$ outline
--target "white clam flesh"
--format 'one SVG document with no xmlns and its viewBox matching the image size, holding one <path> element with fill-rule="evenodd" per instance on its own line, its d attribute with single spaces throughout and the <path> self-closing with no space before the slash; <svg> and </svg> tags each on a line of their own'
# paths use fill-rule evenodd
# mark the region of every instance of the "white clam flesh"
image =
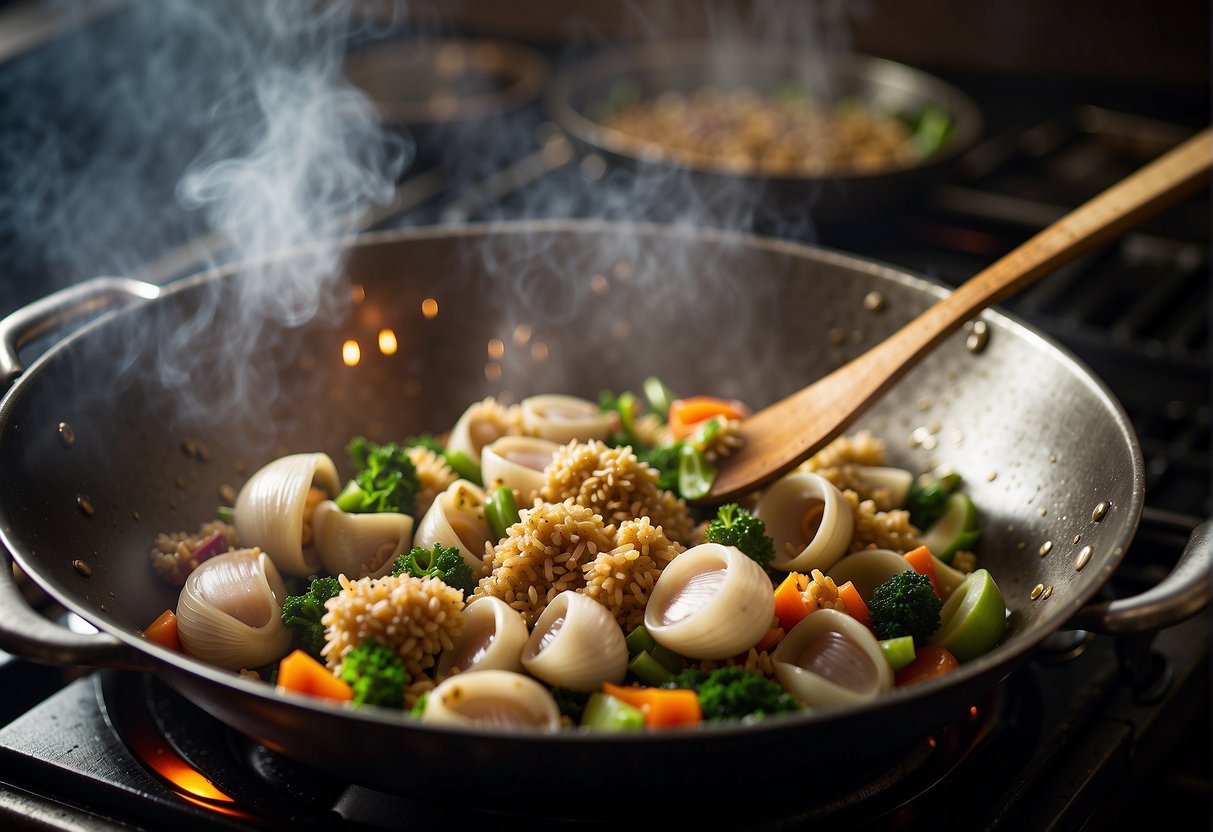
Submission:
<svg viewBox="0 0 1213 832">
<path fill-rule="evenodd" d="M 814 568 L 827 572 L 846 553 L 851 539 L 854 522 L 852 511 L 842 494 L 831 482 L 814 473 L 797 472 L 777 480 L 760 498 L 754 510 L 755 515 L 765 522 L 767 535 L 774 541 L 775 557 L 771 563 L 772 568 L 809 574 Z"/>
<path fill-rule="evenodd" d="M 584 442 L 594 439 L 604 440 L 611 434 L 611 415 L 602 412 L 596 403 L 574 396 L 551 394 L 529 397 L 521 402 L 523 432 L 564 445 L 573 440 Z"/>
<path fill-rule="evenodd" d="M 820 609 L 809 615 L 789 631 L 771 656 L 776 675 L 783 686 L 806 706 L 817 707 L 843 704 L 871 699 L 892 686 L 893 674 L 876 639 L 866 627 L 848 614 L 829 609 Z"/>
<path fill-rule="evenodd" d="M 182 646 L 187 653 L 211 664 L 233 670 L 260 666 L 281 658 L 289 648 L 292 634 L 281 621 L 281 602 L 287 595 L 284 583 L 272 560 L 257 549 L 233 551 L 207 560 L 189 575 L 180 594 L 177 609 L 178 631 Z"/>
<path fill-rule="evenodd" d="M 333 576 L 343 574 L 352 579 L 384 576 L 391 570 L 395 556 L 410 551 L 415 521 L 411 516 L 394 512 L 348 513 L 343 511 L 330 499 L 317 504 L 312 521 L 314 545 L 325 571 Z"/>
<path fill-rule="evenodd" d="M 481 455 L 482 480 L 487 490 L 502 486 L 512 488 L 521 498 L 520 505 L 530 505 L 545 482 L 544 470 L 551 462 L 560 445 L 547 439 L 523 436 L 508 436 L 498 439 L 483 449 Z"/>
<path fill-rule="evenodd" d="M 312 491 L 314 486 L 326 497 L 336 496 L 341 486 L 332 458 L 322 453 L 305 453 L 285 456 L 269 463 L 252 475 L 239 492 L 234 511 L 238 536 L 244 545 L 259 547 L 270 556 L 279 570 L 288 575 L 305 576 L 316 573 L 321 564 L 318 555 L 310 544 L 312 535 L 311 514 L 318 501 Z"/>
<path fill-rule="evenodd" d="M 547 606 L 536 623 L 522 654 L 522 664 L 527 671 L 548 684 L 585 692 L 599 691 L 603 682 L 621 683 L 625 677 L 628 661 L 628 650 L 622 630 L 606 607 L 589 597 L 571 590 L 567 590 L 557 595 Z"/>
<path fill-rule="evenodd" d="M 774 602 L 771 582 L 763 568 L 735 547 L 706 543 L 691 548 L 674 558 L 661 574 L 654 586 L 645 613 L 645 628 L 659 644 L 681 655 L 698 659 L 722 659 L 745 651 L 757 643 L 770 627 L 774 614 Z"/>
<path fill-rule="evenodd" d="M 481 672 L 457 674 L 445 680 L 429 693 L 421 719 L 426 723 L 507 730 L 532 730 L 555 731 L 560 730 L 560 713 L 557 704 L 547 689 L 540 683 L 522 674 L 505 670 L 485 670 Z"/>
<path fill-rule="evenodd" d="M 436 498 L 416 528 L 413 546 L 430 549 L 437 543 L 449 548 L 457 548 L 477 576 L 484 573 L 486 544 L 495 543 L 485 515 L 486 496 L 484 490 L 469 481 L 460 479 L 455 481 Z"/>
<path fill-rule="evenodd" d="M 436 670 L 438 677 L 446 676 L 454 669 L 464 672 L 491 670 L 522 671 L 522 652 L 528 640 L 528 631 L 523 615 L 495 596 L 481 596 L 470 603 L 462 610 L 463 628 L 454 638 L 452 647 L 443 651 L 439 658 Z"/>
<path fill-rule="evenodd" d="M 863 600 L 869 601 L 876 587 L 901 572 L 909 571 L 912 567 L 904 557 L 896 552 L 886 549 L 868 549 L 848 555 L 840 560 L 828 571 L 828 575 L 840 586 L 848 581 L 852 582 Z"/>
</svg>

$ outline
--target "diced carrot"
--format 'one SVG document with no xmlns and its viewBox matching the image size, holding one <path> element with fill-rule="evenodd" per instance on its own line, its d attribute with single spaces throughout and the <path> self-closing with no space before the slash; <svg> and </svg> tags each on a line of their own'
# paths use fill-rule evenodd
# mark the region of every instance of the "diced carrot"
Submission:
<svg viewBox="0 0 1213 832">
<path fill-rule="evenodd" d="M 932 555 L 927 546 L 920 546 L 904 554 L 905 559 L 915 571 L 928 576 L 935 594 L 942 600 L 945 596 L 938 581 Z"/>
<path fill-rule="evenodd" d="M 677 399 L 670 404 L 667 420 L 674 440 L 683 439 L 690 435 L 698 424 L 717 415 L 729 419 L 743 419 L 750 413 L 742 402 L 735 400 L 731 401 L 709 396 L 694 396 L 684 399 Z"/>
<path fill-rule="evenodd" d="M 758 642 L 754 645 L 754 649 L 760 652 L 764 651 L 768 651 L 779 643 L 786 634 L 786 628 L 782 626 L 770 628 Z"/>
<path fill-rule="evenodd" d="M 144 630 L 144 637 L 151 641 L 173 650 L 181 652 L 182 648 L 179 637 L 177 619 L 172 610 L 165 610 L 157 619 Z"/>
<path fill-rule="evenodd" d="M 838 587 L 839 596 L 846 606 L 847 613 L 871 630 L 872 626 L 868 607 L 851 580 Z"/>
<path fill-rule="evenodd" d="M 775 613 L 779 621 L 780 626 L 785 630 L 789 630 L 810 613 L 803 599 L 802 594 L 808 583 L 807 576 L 791 571 L 774 591 Z"/>
<path fill-rule="evenodd" d="M 644 714 L 646 725 L 653 727 L 660 727 L 697 724 L 702 721 L 702 713 L 696 692 L 690 690 L 627 686 L 621 686 L 603 682 L 603 692 L 617 698 L 638 709 Z"/>
<path fill-rule="evenodd" d="M 282 689 L 315 697 L 343 701 L 352 700 L 353 693 L 351 687 L 345 682 L 334 676 L 329 669 L 302 650 L 297 649 L 280 661 L 277 685 Z"/>
<path fill-rule="evenodd" d="M 916 646 L 915 659 L 910 663 L 896 672 L 894 678 L 895 686 L 909 685 L 942 675 L 957 669 L 959 665 L 958 660 L 947 650 L 936 645 Z"/>
</svg>

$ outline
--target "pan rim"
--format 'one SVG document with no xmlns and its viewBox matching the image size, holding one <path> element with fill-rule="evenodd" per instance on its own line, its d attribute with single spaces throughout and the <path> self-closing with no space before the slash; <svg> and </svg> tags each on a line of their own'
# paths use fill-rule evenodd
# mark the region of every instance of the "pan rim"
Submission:
<svg viewBox="0 0 1213 832">
<path fill-rule="evenodd" d="M 535 731 L 509 732 L 444 726 L 436 729 L 388 709 L 370 708 L 353 709 L 294 694 L 284 694 L 262 682 L 255 682 L 152 643 L 116 625 L 53 585 L 44 584 L 28 555 L 15 544 L 7 510 L 0 503 L 0 543 L 36 583 L 61 604 L 141 656 L 156 658 L 151 671 L 182 672 L 208 683 L 235 688 L 265 700 L 330 716 L 336 715 L 439 734 L 456 733 L 543 742 L 684 742 L 695 736 L 720 737 L 778 730 L 844 717 L 848 720 L 891 705 L 917 701 L 954 686 L 1002 671 L 1001 679 L 1095 595 L 1117 568 L 1138 525 L 1144 505 L 1145 466 L 1141 448 L 1126 412 L 1104 381 L 1062 345 L 996 306 L 981 313 L 982 319 L 1041 346 L 1087 386 L 1109 412 L 1129 449 L 1132 477 L 1131 504 L 1121 507 L 1126 537 L 1102 559 L 1097 578 L 1088 579 L 1050 614 L 1058 625 L 1027 630 L 947 676 L 883 694 L 875 700 L 839 707 L 769 717 L 754 723 L 719 723 L 686 729 L 630 735 L 596 734 L 579 730 L 550 733 Z M 938 300 L 949 290 L 938 282 L 879 261 L 822 246 L 722 229 L 602 220 L 513 220 L 498 222 L 396 229 L 349 236 L 340 241 L 347 250 L 419 240 L 465 239 L 523 233 L 636 234 L 659 238 L 679 237 L 747 247 L 796 258 L 859 269 L 878 278 L 925 291 Z M 111 325 L 118 316 L 135 313 L 139 306 L 108 312 L 65 337 L 35 359 L 0 400 L 0 443 L 6 441 L 9 421 L 16 404 L 46 365 L 96 328 Z M 157 303 L 209 281 L 233 277 L 259 258 L 197 273 L 172 282 L 153 302 Z M 306 246 L 265 258 L 275 259 L 305 251 Z"/>
</svg>

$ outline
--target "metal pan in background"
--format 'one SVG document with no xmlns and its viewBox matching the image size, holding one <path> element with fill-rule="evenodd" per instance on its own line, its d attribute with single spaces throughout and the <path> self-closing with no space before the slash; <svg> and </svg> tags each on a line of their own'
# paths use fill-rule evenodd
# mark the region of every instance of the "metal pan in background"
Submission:
<svg viewBox="0 0 1213 832">
<path fill-rule="evenodd" d="M 734 44 L 723 47 L 705 42 L 652 43 L 608 52 L 564 69 L 555 76 L 545 102 L 550 114 L 583 148 L 600 153 L 613 163 L 649 171 L 686 170 L 695 185 L 708 190 L 732 184 L 753 188 L 770 208 L 808 208 L 814 221 L 835 224 L 862 219 L 894 205 L 941 176 L 949 165 L 977 142 L 983 126 L 979 107 L 957 88 L 929 74 L 893 61 L 850 53 L 825 53 L 809 57 L 758 45 Z M 823 101 L 856 100 L 881 112 L 914 115 L 929 107 L 939 108 L 951 118 L 951 132 L 938 150 L 910 167 L 822 176 L 739 173 L 721 165 L 688 162 L 656 144 L 643 144 L 601 124 L 594 115 L 621 85 L 628 85 L 643 101 L 669 91 L 689 93 L 708 85 L 723 90 L 745 87 L 766 93 L 792 80 Z"/>
<path fill-rule="evenodd" d="M 839 365 L 932 303 L 944 290 L 902 271 L 831 251 L 743 235 L 629 224 L 552 222 L 390 232 L 353 240 L 347 270 L 363 297 L 339 320 L 253 333 L 220 316 L 196 343 L 200 368 L 189 380 L 195 390 L 219 389 L 232 374 L 217 347 L 228 338 L 266 338 L 267 349 L 254 358 L 269 394 L 245 415 L 182 413 L 155 378 L 163 356 L 153 341 L 131 341 L 130 331 L 179 331 L 208 293 L 231 299 L 250 274 L 239 265 L 160 288 L 111 278 L 66 290 L 0 321 L 0 372 L 8 389 L 0 406 L 0 540 L 35 582 L 102 631 L 90 637 L 62 631 L 31 613 L 0 568 L 0 648 L 44 660 L 148 669 L 216 717 L 266 745 L 340 778 L 383 790 L 528 811 L 612 811 L 586 783 L 652 782 L 652 788 L 630 788 L 615 810 L 625 816 L 646 802 L 701 800 L 712 791 L 738 801 L 734 774 L 741 766 L 818 791 L 887 759 L 974 705 L 1051 634 L 1073 620 L 1109 633 L 1165 626 L 1197 611 L 1208 600 L 1209 525 L 1200 526 L 1171 577 L 1142 597 L 1087 606 L 1117 566 L 1135 531 L 1143 503 L 1143 459 L 1126 416 L 1101 382 L 1055 344 L 1001 313 L 983 313 L 989 336 L 981 352 L 969 350 L 961 333 L 949 339 L 904 378 L 860 423 L 886 438 L 892 463 L 915 470 L 948 464 L 961 474 L 983 517 L 979 561 L 995 575 L 1010 609 L 1007 633 L 998 647 L 954 672 L 857 706 L 654 734 L 511 733 L 435 728 L 378 708 L 350 709 L 275 690 L 145 641 L 139 632 L 178 596 L 155 577 L 146 557 L 156 532 L 191 528 L 213 512 L 221 488 L 282 452 L 323 450 L 343 461 L 342 446 L 355 433 L 385 439 L 448 427 L 468 402 L 484 395 L 633 388 L 653 372 L 680 390 L 739 397 L 760 407 Z M 15 346 L 85 309 L 126 307 L 93 321 L 24 368 Z M 342 344 L 351 337 L 370 345 L 383 326 L 398 333 L 398 347 L 390 356 L 367 349 L 356 367 L 342 362 Z M 186 438 L 211 450 L 207 460 L 182 452 Z"/>
</svg>

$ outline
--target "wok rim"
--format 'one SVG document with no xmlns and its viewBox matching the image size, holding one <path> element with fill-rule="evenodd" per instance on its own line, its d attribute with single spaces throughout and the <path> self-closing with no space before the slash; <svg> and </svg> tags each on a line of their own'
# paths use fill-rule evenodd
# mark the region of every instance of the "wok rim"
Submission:
<svg viewBox="0 0 1213 832">
<path fill-rule="evenodd" d="M 956 120 L 956 129 L 944 147 L 913 164 L 866 171 L 849 170 L 835 174 L 811 175 L 768 174 L 760 170 L 740 171 L 709 162 L 687 162 L 655 143 L 626 140 L 620 132 L 584 115 L 573 103 L 574 96 L 585 86 L 638 70 L 706 63 L 711 45 L 709 41 L 691 40 L 626 47 L 590 57 L 554 74 L 544 102 L 553 119 L 578 141 L 616 156 L 636 162 L 758 184 L 765 183 L 780 186 L 870 181 L 928 170 L 952 163 L 975 145 L 982 132 L 984 120 L 978 104 L 958 87 L 921 69 L 897 61 L 856 52 L 824 51 L 824 62 L 832 75 L 846 74 L 867 78 L 879 71 L 899 73 L 935 102 L 943 104 Z M 756 52 L 753 44 L 743 43 L 747 61 L 796 64 L 797 58 L 786 51 L 771 53 Z"/>
<path fill-rule="evenodd" d="M 773 715 L 753 723 L 726 722 L 652 732 L 618 733 L 573 729 L 553 733 L 426 725 L 391 708 L 345 706 L 272 688 L 131 634 L 71 595 L 43 582 L 37 563 L 14 544 L 4 504 L 0 503 L 0 543 L 27 575 L 61 605 L 124 645 L 137 664 L 173 682 L 178 674 L 324 716 L 342 716 L 390 727 L 442 735 L 490 736 L 515 742 L 621 742 L 646 744 L 744 736 L 809 726 L 838 718 L 861 719 L 866 713 L 924 700 L 950 688 L 958 690 L 983 678 L 1004 679 L 1036 646 L 1061 627 L 1100 590 L 1119 565 L 1140 522 L 1144 501 L 1145 466 L 1141 448 L 1126 412 L 1106 384 L 1066 348 L 1019 319 L 994 307 L 979 316 L 1031 343 L 1035 341 L 1086 385 L 1113 417 L 1130 450 L 1132 477 L 1131 504 L 1117 507 L 1125 514 L 1125 537 L 1103 556 L 1096 571 L 1083 570 L 1089 576 L 1042 620 L 954 672 L 906 688 L 892 689 L 869 701 L 837 707 Z M 346 237 L 339 241 L 347 250 L 419 240 L 466 239 L 525 233 L 591 234 L 629 233 L 661 238 L 703 239 L 843 267 L 923 291 L 938 300 L 949 288 L 928 278 L 876 260 L 822 246 L 747 233 L 710 228 L 601 220 L 517 220 L 452 226 L 429 226 L 380 231 Z M 138 313 L 142 304 L 104 314 L 61 339 L 35 359 L 0 400 L 0 443 L 4 443 L 14 405 L 38 379 L 41 369 L 99 327 L 112 325 L 119 316 Z M 147 303 L 161 303 L 206 282 L 236 277 L 259 259 L 228 264 L 178 279 Z M 308 245 L 263 258 L 269 260 L 305 253 Z"/>
</svg>

